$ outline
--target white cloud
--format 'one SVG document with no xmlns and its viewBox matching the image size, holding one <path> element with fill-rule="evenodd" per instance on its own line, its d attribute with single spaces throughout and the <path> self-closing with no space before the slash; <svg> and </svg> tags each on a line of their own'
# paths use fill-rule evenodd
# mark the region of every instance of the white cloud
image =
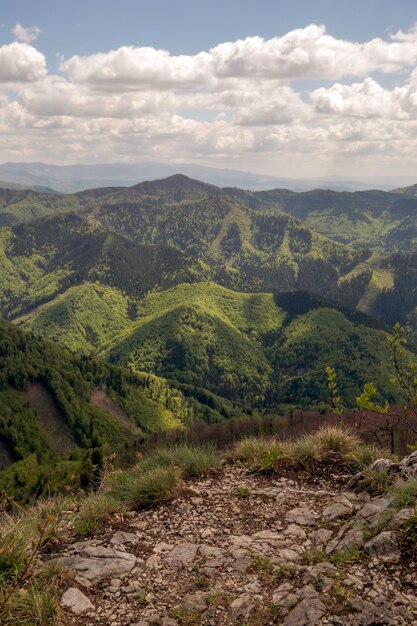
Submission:
<svg viewBox="0 0 417 626">
<path fill-rule="evenodd" d="M 0 82 L 27 82 L 39 80 L 46 76 L 46 61 L 44 55 L 33 47 L 25 43 L 13 42 L 11 44 L 0 46 Z"/>
<path fill-rule="evenodd" d="M 61 69 L 69 74 L 71 80 L 77 83 L 87 83 L 104 86 L 109 85 L 125 88 L 142 86 L 147 87 L 152 86 L 169 89 L 173 87 L 190 87 L 200 84 L 206 84 L 209 76 L 209 68 L 210 58 L 208 54 L 203 52 L 194 56 L 171 56 L 167 50 L 158 50 L 151 47 L 136 48 L 132 46 L 126 46 L 106 53 L 101 53 L 83 57 L 77 55 L 61 63 Z"/>
<path fill-rule="evenodd" d="M 136 160 L 138 156 L 163 160 L 203 162 L 215 166 L 242 167 L 272 174 L 315 175 L 327 168 L 349 173 L 355 168 L 363 175 L 372 167 L 384 167 L 391 171 L 391 163 L 404 158 L 405 167 L 414 168 L 414 155 L 417 149 L 417 29 L 397 33 L 385 41 L 379 38 L 360 43 L 338 39 L 328 34 L 323 26 L 311 25 L 268 40 L 256 36 L 224 43 L 194 55 L 172 55 L 169 51 L 146 47 L 125 46 L 112 51 L 84 56 L 75 56 L 61 62 L 62 75 L 47 74 L 45 57 L 27 42 L 16 42 L 0 47 L 0 80 L 4 88 L 0 98 L 0 147 L 2 158 L 25 158 L 61 161 L 81 160 L 92 161 Z M 299 90 L 299 79 L 314 79 L 322 82 L 310 92 Z M 393 74 L 395 87 L 387 88 L 380 73 Z"/>
<path fill-rule="evenodd" d="M 361 83 L 355 83 L 351 85 L 344 85 L 337 83 L 329 88 L 319 88 L 311 93 L 311 99 L 315 109 L 318 113 L 350 117 L 369 118 L 376 117 L 394 119 L 407 119 L 410 115 L 404 110 L 403 103 L 407 91 L 405 87 L 389 90 L 384 88 L 371 78 L 367 78 Z"/>
<path fill-rule="evenodd" d="M 258 92 L 257 99 L 248 106 L 240 106 L 235 120 L 237 124 L 245 126 L 282 125 L 292 124 L 297 120 L 308 118 L 308 106 L 301 99 L 291 88 L 285 86 L 278 90 Z"/>
<path fill-rule="evenodd" d="M 36 26 L 25 27 L 21 24 L 17 23 L 11 32 L 16 38 L 19 42 L 23 42 L 28 43 L 36 40 L 42 31 Z"/>
<path fill-rule="evenodd" d="M 209 50 L 192 56 L 187 55 L 173 56 L 167 51 L 148 47 L 122 47 L 117 50 L 83 57 L 76 55 L 61 63 L 61 69 L 68 74 L 72 81 L 106 88 L 151 87 L 168 89 L 218 85 L 225 79 L 243 78 L 284 81 L 307 78 L 338 79 L 348 76 L 363 76 L 378 70 L 389 74 L 417 63 L 417 31 L 416 27 L 408 33 L 398 32 L 388 42 L 379 38 L 363 43 L 358 43 L 337 39 L 327 34 L 324 25 L 311 25 L 305 28 L 292 31 L 283 36 L 266 40 L 260 37 L 249 37 L 243 40 L 223 43 Z"/>
</svg>

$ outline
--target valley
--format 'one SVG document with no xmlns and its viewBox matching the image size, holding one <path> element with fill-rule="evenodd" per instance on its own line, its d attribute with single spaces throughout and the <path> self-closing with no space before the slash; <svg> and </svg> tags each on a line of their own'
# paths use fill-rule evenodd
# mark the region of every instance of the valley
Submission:
<svg viewBox="0 0 417 626">
<path fill-rule="evenodd" d="M 330 409 L 325 367 L 337 370 L 339 392 L 346 408 L 352 408 L 365 383 L 371 381 L 377 386 L 380 400 L 395 401 L 401 396 L 391 385 L 390 349 L 387 339 L 393 324 L 398 321 L 412 329 L 417 322 L 417 273 L 412 249 L 385 252 L 381 227 L 409 233 L 404 224 L 390 218 L 402 207 L 404 221 L 412 219 L 413 191 L 336 193 L 323 191 L 300 193 L 278 190 L 255 192 L 217 187 L 177 174 L 166 179 L 141 183 L 129 188 L 104 188 L 67 195 L 15 189 L 0 189 L 7 224 L 0 228 L 0 300 L 5 362 L 1 394 L 3 413 L 0 441 L 9 451 L 3 480 L 16 490 L 40 492 L 51 480 L 47 467 L 53 457 L 61 468 L 53 479 L 57 488 L 73 471 L 77 482 L 88 472 L 92 449 L 133 447 L 151 432 L 180 428 L 197 420 L 211 423 L 253 414 L 285 415 L 296 409 Z M 20 344 L 35 350 L 45 367 L 34 367 L 33 358 L 10 366 L 10 350 L 18 354 Z M 374 215 L 371 231 L 363 226 L 370 214 Z M 333 232 L 335 220 L 343 234 Z M 72 362 L 69 371 L 61 355 Z M 23 426 L 18 437 L 16 432 L 17 422 Z"/>
</svg>

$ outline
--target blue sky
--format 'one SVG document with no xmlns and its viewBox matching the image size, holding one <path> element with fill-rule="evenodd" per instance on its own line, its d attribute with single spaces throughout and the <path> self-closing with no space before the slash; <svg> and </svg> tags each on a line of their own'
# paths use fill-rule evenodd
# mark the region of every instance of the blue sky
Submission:
<svg viewBox="0 0 417 626">
<path fill-rule="evenodd" d="M 5 160 L 42 160 L 56 163 L 154 160 L 246 169 L 268 174 L 289 176 L 416 174 L 417 128 L 417 0 L 294 0 L 290 1 L 272 0 L 152 0 L 0 0 L 0 152 Z"/>
<path fill-rule="evenodd" d="M 66 56 L 104 51 L 124 45 L 149 46 L 167 48 L 174 54 L 192 54 L 225 41 L 238 39 L 251 35 L 260 35 L 267 38 L 313 23 L 324 23 L 333 36 L 359 41 L 383 36 L 388 32 L 407 28 L 417 20 L 417 0 L 189 0 L 0 0 L 0 18 L 3 28 L 4 41 L 10 40 L 9 31 L 18 22 L 25 24 L 36 24 L 42 31 L 38 46 L 51 60 L 58 51 Z"/>
</svg>

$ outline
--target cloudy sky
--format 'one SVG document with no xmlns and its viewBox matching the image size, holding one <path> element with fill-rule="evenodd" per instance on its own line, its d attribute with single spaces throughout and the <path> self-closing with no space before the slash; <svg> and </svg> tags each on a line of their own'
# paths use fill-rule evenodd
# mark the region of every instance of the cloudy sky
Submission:
<svg viewBox="0 0 417 626">
<path fill-rule="evenodd" d="M 417 0 L 209 0 L 0 0 L 0 161 L 42 161 L 54 163 L 159 161 L 192 163 L 246 170 L 278 176 L 374 175 L 417 175 Z"/>
</svg>

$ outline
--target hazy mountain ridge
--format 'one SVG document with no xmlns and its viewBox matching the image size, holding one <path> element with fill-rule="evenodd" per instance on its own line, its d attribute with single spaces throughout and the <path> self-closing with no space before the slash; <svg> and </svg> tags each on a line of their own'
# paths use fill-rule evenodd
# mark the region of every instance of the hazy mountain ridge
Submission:
<svg viewBox="0 0 417 626">
<path fill-rule="evenodd" d="M 373 187 L 388 191 L 396 187 L 403 187 L 414 182 L 412 177 L 378 177 L 356 180 L 349 177 L 335 176 L 302 179 L 271 176 L 224 168 L 222 169 L 186 163 L 171 164 L 154 162 L 65 165 L 61 166 L 37 162 L 0 163 L 0 179 L 28 187 L 39 184 L 66 193 L 76 192 L 95 187 L 120 186 L 131 186 L 140 181 L 167 177 L 179 172 L 187 176 L 222 187 L 240 187 L 245 189 L 260 190 L 268 188 L 287 188 L 297 191 L 307 191 L 318 187 L 343 191 L 365 190 Z"/>
</svg>

